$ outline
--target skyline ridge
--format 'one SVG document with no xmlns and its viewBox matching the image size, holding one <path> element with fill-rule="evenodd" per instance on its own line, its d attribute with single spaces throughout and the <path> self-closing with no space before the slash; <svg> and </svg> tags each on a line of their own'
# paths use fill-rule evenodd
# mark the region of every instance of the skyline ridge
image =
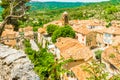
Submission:
<svg viewBox="0 0 120 80">
<path fill-rule="evenodd" d="M 71 1 L 67 0 L 30 0 L 32 1 L 45 2 L 98 2 L 107 1 L 111 1 L 109 0 L 69 0 Z"/>
</svg>

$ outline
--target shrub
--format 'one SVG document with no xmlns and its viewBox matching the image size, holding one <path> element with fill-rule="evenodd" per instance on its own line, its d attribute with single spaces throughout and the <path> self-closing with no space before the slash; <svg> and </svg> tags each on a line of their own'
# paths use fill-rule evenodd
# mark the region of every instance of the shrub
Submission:
<svg viewBox="0 0 120 80">
<path fill-rule="evenodd" d="M 95 50 L 95 55 L 96 59 L 101 59 L 101 55 L 103 51 L 101 50 L 97 50 L 96 52 Z"/>
<path fill-rule="evenodd" d="M 24 42 L 24 46 L 27 47 L 31 47 L 30 41 L 25 39 Z"/>
<path fill-rule="evenodd" d="M 75 37 L 75 33 L 71 27 L 69 26 L 66 26 L 62 27 L 55 31 L 52 36 L 52 42 L 55 43 L 57 38 L 62 37 L 69 37 L 74 38 Z"/>
<path fill-rule="evenodd" d="M 59 26 L 51 24 L 47 26 L 47 33 L 50 35 L 52 35 L 54 31 L 58 29 L 59 27 Z"/>
</svg>

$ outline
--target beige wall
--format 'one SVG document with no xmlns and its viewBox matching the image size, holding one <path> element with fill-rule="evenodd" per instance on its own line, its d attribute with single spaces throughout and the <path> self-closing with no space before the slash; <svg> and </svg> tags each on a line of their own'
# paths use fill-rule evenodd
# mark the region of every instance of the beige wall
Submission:
<svg viewBox="0 0 120 80">
<path fill-rule="evenodd" d="M 98 47 L 103 47 L 104 45 L 103 38 L 103 34 L 99 33 L 97 33 L 96 38 L 97 43 Z"/>
<path fill-rule="evenodd" d="M 78 33 L 76 33 L 77 38 L 78 36 L 78 41 L 82 44 L 86 45 L 86 36 L 82 34 Z"/>
<path fill-rule="evenodd" d="M 90 32 L 90 33 L 86 35 L 86 45 L 90 47 L 95 46 L 97 46 L 96 37 L 96 32 Z"/>
</svg>

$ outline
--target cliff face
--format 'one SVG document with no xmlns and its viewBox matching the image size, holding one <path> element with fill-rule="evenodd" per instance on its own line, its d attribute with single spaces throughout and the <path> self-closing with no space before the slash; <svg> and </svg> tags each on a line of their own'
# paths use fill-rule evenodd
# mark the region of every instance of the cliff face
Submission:
<svg viewBox="0 0 120 80">
<path fill-rule="evenodd" d="M 10 48 L 7 46 L 1 45 L 0 43 L 0 80 L 40 80 L 38 76 L 37 76 L 33 70 L 34 66 L 32 65 L 30 60 L 28 58 L 24 52 L 15 50 L 15 49 Z"/>
</svg>

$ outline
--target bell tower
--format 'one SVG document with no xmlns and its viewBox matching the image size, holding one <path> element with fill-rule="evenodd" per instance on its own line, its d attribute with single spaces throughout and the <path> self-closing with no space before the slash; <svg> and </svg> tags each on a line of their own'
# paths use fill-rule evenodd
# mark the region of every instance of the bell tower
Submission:
<svg viewBox="0 0 120 80">
<path fill-rule="evenodd" d="M 67 14 L 66 10 L 62 15 L 63 25 L 65 25 L 69 24 L 68 12 Z"/>
</svg>

